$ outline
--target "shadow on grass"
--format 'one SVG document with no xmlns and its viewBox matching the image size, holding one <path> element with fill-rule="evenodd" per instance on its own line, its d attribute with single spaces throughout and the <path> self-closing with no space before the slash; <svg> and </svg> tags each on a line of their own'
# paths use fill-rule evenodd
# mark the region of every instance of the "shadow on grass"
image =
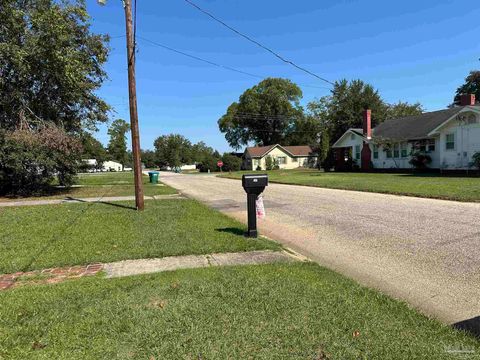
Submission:
<svg viewBox="0 0 480 360">
<path fill-rule="evenodd" d="M 52 187 L 48 187 L 26 194 L 8 194 L 2 195 L 5 199 L 20 200 L 35 197 L 41 198 L 42 197 L 47 197 L 61 195 L 68 195 L 77 188 L 66 188 Z"/>
<path fill-rule="evenodd" d="M 245 234 L 245 230 L 240 228 L 229 227 L 227 228 L 219 228 L 215 229 L 215 231 L 220 232 L 228 233 L 236 235 L 242 236 Z"/>
<path fill-rule="evenodd" d="M 476 337 L 480 339 L 480 316 L 476 317 L 458 322 L 452 325 L 455 329 L 462 330 L 467 332 Z"/>
<path fill-rule="evenodd" d="M 70 197 L 66 197 L 69 201 L 73 201 L 81 203 L 88 203 L 93 204 L 97 203 L 98 204 L 102 204 L 120 208 L 131 210 L 137 210 L 136 207 L 132 206 L 125 205 L 117 203 L 104 201 L 98 201 L 90 202 L 77 198 Z"/>
</svg>

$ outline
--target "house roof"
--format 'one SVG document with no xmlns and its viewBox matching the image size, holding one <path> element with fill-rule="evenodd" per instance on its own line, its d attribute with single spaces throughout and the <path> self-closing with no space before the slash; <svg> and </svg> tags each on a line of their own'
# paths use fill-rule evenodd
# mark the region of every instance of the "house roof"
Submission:
<svg viewBox="0 0 480 360">
<path fill-rule="evenodd" d="M 391 139 L 405 140 L 408 139 L 414 140 L 416 139 L 429 138 L 429 133 L 460 112 L 466 107 L 455 107 L 449 109 L 425 113 L 418 115 L 399 118 L 388 120 L 380 124 L 373 129 L 373 136 Z"/>
<path fill-rule="evenodd" d="M 363 136 L 363 129 L 361 128 L 353 128 L 349 129 L 349 130 L 355 133 L 360 136 Z"/>
<path fill-rule="evenodd" d="M 269 145 L 271 146 L 252 147 L 247 147 L 246 151 L 250 154 L 251 157 L 261 157 L 267 153 L 277 145 Z"/>
<path fill-rule="evenodd" d="M 282 146 L 278 144 L 273 145 L 258 147 L 249 147 L 245 150 L 250 154 L 251 157 L 260 157 L 260 158 L 264 156 L 274 148 L 279 147 L 284 150 L 288 153 L 293 156 L 308 156 L 312 155 L 313 151 L 311 147 L 307 145 L 295 146 Z"/>
<path fill-rule="evenodd" d="M 337 145 L 343 141 L 343 140 L 349 133 L 354 134 L 363 138 L 364 138 L 363 131 L 363 129 L 355 128 L 350 128 L 332 145 L 332 148 L 343 147 Z"/>
<path fill-rule="evenodd" d="M 283 148 L 287 150 L 289 152 L 294 156 L 307 156 L 311 155 L 313 151 L 311 147 L 307 145 L 303 145 L 301 146 L 284 146 Z"/>
</svg>

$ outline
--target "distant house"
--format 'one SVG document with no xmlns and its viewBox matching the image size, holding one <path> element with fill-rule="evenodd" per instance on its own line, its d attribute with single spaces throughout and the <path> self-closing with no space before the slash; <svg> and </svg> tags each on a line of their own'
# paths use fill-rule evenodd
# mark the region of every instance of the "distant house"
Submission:
<svg viewBox="0 0 480 360">
<path fill-rule="evenodd" d="M 255 170 L 259 169 L 264 170 L 266 169 L 266 161 L 267 157 L 271 157 L 274 162 L 281 169 L 292 169 L 302 167 L 313 167 L 316 165 L 317 155 L 312 150 L 311 146 L 284 146 L 277 144 L 274 145 L 258 147 L 248 147 L 243 154 L 243 158 L 242 169 L 247 170 Z"/>
<path fill-rule="evenodd" d="M 126 171 L 130 171 L 133 169 L 125 168 L 124 170 L 122 164 L 119 163 L 114 161 L 107 161 L 103 162 L 102 166 L 100 169 L 97 165 L 97 160 L 95 159 L 83 159 L 85 160 L 81 160 L 90 167 L 90 172 L 94 172 L 101 171 L 99 172 L 110 171 L 116 171 L 116 172 L 125 170 Z"/>
<path fill-rule="evenodd" d="M 463 95 L 461 99 L 461 106 L 438 111 L 424 113 L 420 115 L 388 120 L 371 129 L 371 110 L 365 110 L 363 117 L 363 129 L 352 128 L 346 131 L 333 145 L 335 152 L 336 169 L 341 170 L 346 169 L 353 163 L 365 170 L 374 169 L 405 169 L 412 168 L 410 161 L 414 152 L 427 155 L 432 159 L 428 167 L 434 169 L 457 170 L 465 170 L 470 168 L 472 157 L 476 152 L 480 152 L 480 106 L 475 105 L 475 95 Z"/>
</svg>

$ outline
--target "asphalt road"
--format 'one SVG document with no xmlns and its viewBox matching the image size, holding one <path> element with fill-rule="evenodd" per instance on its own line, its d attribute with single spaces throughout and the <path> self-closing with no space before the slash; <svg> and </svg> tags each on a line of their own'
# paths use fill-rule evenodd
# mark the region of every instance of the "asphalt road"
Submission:
<svg viewBox="0 0 480 360">
<path fill-rule="evenodd" d="M 379 194 L 276 184 L 271 184 L 264 193 L 266 212 L 266 219 L 259 221 L 259 227 L 261 232 L 324 266 L 331 268 L 366 285 L 403 300 L 424 313 L 447 323 L 456 323 L 469 319 L 478 325 L 480 310 L 480 204 L 426 199 Z M 209 175 L 184 175 L 161 172 L 161 181 L 180 190 L 184 194 L 199 200 L 246 223 L 246 197 L 240 181 L 220 178 Z"/>
</svg>

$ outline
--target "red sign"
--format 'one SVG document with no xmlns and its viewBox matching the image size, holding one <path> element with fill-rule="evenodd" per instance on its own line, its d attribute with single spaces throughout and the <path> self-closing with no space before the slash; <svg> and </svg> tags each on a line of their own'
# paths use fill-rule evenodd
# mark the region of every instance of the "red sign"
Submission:
<svg viewBox="0 0 480 360">
<path fill-rule="evenodd" d="M 218 161 L 217 164 L 217 166 L 221 168 L 224 164 L 223 163 L 222 161 Z"/>
</svg>

